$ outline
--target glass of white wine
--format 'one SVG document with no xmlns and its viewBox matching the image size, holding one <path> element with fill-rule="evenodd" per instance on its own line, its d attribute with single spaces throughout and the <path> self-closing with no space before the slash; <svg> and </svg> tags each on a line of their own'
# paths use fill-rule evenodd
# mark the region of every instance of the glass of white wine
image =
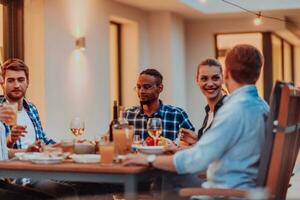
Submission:
<svg viewBox="0 0 300 200">
<path fill-rule="evenodd" d="M 154 142 L 154 146 L 156 146 L 158 142 L 157 142 L 162 132 L 162 120 L 159 118 L 149 118 L 147 124 L 147 130 L 149 135 L 153 138 Z"/>
<path fill-rule="evenodd" d="M 84 133 L 85 125 L 84 119 L 83 121 L 80 117 L 79 117 L 75 117 L 71 120 L 70 125 L 70 127 L 71 133 L 75 136 L 77 140 L 81 138 L 79 137 Z"/>
</svg>

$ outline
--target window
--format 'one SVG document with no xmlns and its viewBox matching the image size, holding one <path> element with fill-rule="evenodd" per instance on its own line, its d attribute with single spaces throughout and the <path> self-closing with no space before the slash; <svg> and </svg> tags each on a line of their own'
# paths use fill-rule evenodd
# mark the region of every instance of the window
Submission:
<svg viewBox="0 0 300 200">
<path fill-rule="evenodd" d="M 2 49 L 1 56 L 2 61 L 13 57 L 17 58 L 24 59 L 24 40 L 23 17 L 23 0 L 0 0 L 1 9 L 0 32 L 1 41 L 0 45 Z"/>
<path fill-rule="evenodd" d="M 121 24 L 113 22 L 111 22 L 110 25 L 110 30 L 109 34 L 110 40 L 110 80 L 111 102 L 113 102 L 113 100 L 117 100 L 120 106 L 121 104 L 122 106 L 122 84 L 121 86 L 122 80 L 122 74 L 121 47 Z"/>
</svg>

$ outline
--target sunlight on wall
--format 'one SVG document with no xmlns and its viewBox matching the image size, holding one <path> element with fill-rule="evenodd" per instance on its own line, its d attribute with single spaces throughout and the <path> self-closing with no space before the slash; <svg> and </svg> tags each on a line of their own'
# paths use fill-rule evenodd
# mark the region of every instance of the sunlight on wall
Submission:
<svg viewBox="0 0 300 200">
<path fill-rule="evenodd" d="M 87 23 L 88 24 L 87 20 L 86 20 L 88 15 L 89 7 L 87 6 L 91 5 L 85 1 L 87 0 L 68 0 L 67 2 L 69 10 L 69 16 L 70 26 L 71 32 L 75 39 L 83 36 L 86 34 Z"/>
<path fill-rule="evenodd" d="M 80 49 L 76 49 L 75 44 L 76 39 L 81 37 L 85 37 L 88 22 L 89 6 L 90 4 L 85 1 L 87 0 L 67 0 L 66 4 L 68 4 L 67 8 L 69 9 L 69 19 L 70 29 L 71 33 L 74 38 L 74 49 L 71 53 L 68 65 L 68 80 L 69 97 L 73 102 L 76 107 L 73 114 L 77 115 L 85 109 L 86 102 L 84 99 L 88 93 L 88 75 L 89 77 L 88 71 L 89 67 L 88 66 L 87 57 L 85 51 Z"/>
<path fill-rule="evenodd" d="M 78 110 L 83 110 L 80 108 L 84 108 L 84 99 L 87 95 L 88 89 L 88 63 L 86 58 L 84 54 L 85 53 L 81 51 L 76 49 L 71 54 L 69 62 L 68 71 L 68 77 L 67 81 L 69 92 L 70 97 L 77 107 Z"/>
</svg>

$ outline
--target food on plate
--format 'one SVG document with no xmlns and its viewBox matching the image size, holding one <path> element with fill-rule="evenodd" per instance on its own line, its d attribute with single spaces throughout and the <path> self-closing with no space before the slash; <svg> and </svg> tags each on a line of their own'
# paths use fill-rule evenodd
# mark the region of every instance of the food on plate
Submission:
<svg viewBox="0 0 300 200">
<path fill-rule="evenodd" d="M 161 136 L 156 142 L 156 145 L 154 145 L 154 139 L 152 137 L 148 136 L 145 141 L 144 144 L 144 145 L 149 146 L 165 146 L 171 143 L 173 142 L 169 139 Z"/>
<path fill-rule="evenodd" d="M 189 144 L 188 143 L 184 141 L 180 141 L 179 146 L 189 146 Z"/>
</svg>

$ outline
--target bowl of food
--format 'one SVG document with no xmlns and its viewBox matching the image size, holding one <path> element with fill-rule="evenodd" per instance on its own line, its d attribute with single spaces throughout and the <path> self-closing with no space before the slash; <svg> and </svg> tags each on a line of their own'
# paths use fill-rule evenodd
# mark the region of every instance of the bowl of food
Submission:
<svg viewBox="0 0 300 200">
<path fill-rule="evenodd" d="M 71 156 L 71 157 L 75 162 L 80 163 L 99 163 L 100 161 L 100 157 L 101 159 L 100 155 L 96 154 L 74 154 L 72 155 Z"/>
<path fill-rule="evenodd" d="M 146 154 L 162 154 L 163 152 L 163 150 L 164 146 L 138 146 L 136 147 L 139 152 Z"/>
<path fill-rule="evenodd" d="M 74 153 L 77 154 L 94 154 L 95 152 L 95 144 L 93 142 L 86 140 L 82 141 L 76 141 L 76 143 L 74 145 Z"/>
<path fill-rule="evenodd" d="M 172 142 L 172 141 L 167 138 L 161 136 L 155 143 L 152 137 L 147 137 L 143 144 L 144 145 L 137 146 L 135 147 L 139 152 L 147 154 L 162 154 L 164 150 L 164 146 L 165 146 Z"/>
</svg>

